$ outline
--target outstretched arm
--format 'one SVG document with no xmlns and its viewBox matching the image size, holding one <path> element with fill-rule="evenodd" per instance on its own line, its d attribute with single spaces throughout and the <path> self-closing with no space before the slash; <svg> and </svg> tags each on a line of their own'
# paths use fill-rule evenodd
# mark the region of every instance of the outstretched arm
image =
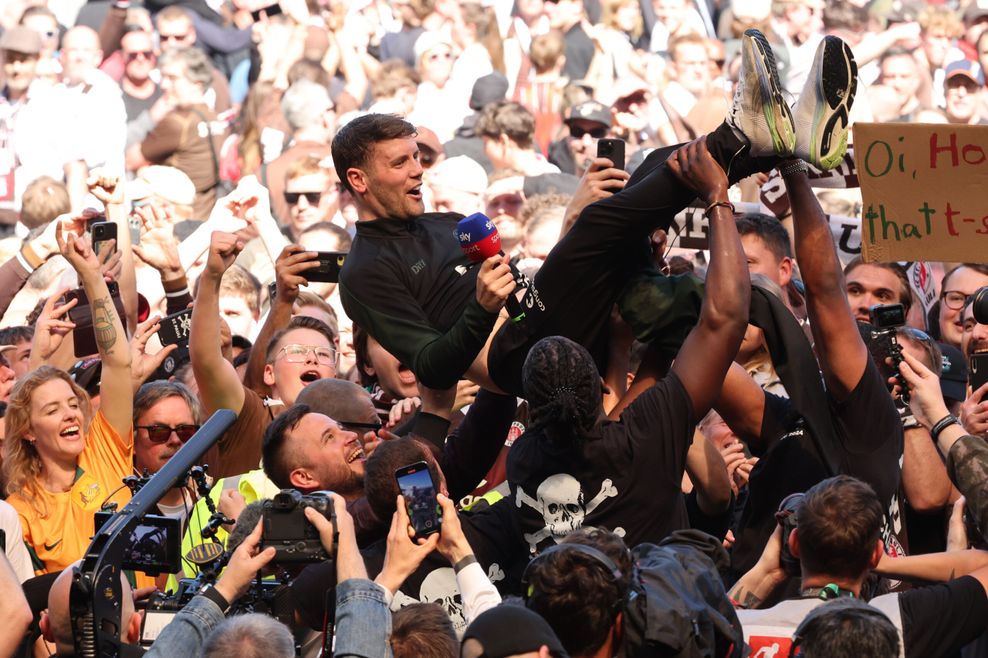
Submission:
<svg viewBox="0 0 988 658">
<path fill-rule="evenodd" d="M 828 222 L 811 188 L 805 171 L 795 171 L 784 176 L 792 211 L 795 233 L 796 255 L 807 291 L 806 301 L 810 324 L 827 388 L 835 399 L 842 400 L 855 388 L 861 379 L 870 356 L 861 338 L 846 298 L 845 281 Z"/>
<path fill-rule="evenodd" d="M 673 364 L 672 368 L 683 384 L 692 402 L 694 418 L 700 418 L 706 414 L 718 396 L 725 376 L 740 346 L 748 320 L 751 290 L 748 268 L 727 195 L 728 181 L 726 174 L 707 149 L 706 138 L 702 137 L 679 149 L 668 161 L 669 168 L 685 185 L 695 190 L 708 206 L 711 262 L 707 273 L 704 299 L 697 325 L 688 335 Z"/>
</svg>

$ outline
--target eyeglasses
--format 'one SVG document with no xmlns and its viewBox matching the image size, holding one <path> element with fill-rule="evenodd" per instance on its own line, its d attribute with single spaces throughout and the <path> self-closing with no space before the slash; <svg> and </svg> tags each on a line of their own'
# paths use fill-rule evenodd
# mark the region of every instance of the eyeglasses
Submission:
<svg viewBox="0 0 988 658">
<path fill-rule="evenodd" d="M 581 139 L 585 134 L 589 134 L 593 139 L 601 139 L 606 136 L 608 129 L 605 127 L 601 127 L 588 130 L 577 126 L 570 126 L 570 135 L 576 139 Z"/>
<path fill-rule="evenodd" d="M 181 42 L 185 41 L 189 38 L 190 34 L 186 33 L 184 34 L 175 34 L 171 35 L 159 34 L 160 40 L 164 42 L 176 41 Z"/>
<path fill-rule="evenodd" d="M 358 431 L 356 430 L 379 432 L 383 426 L 380 422 L 376 423 L 363 423 L 359 422 L 337 421 L 342 428 L 349 431 Z"/>
<path fill-rule="evenodd" d="M 278 355 L 284 353 L 286 361 L 290 363 L 305 363 L 309 354 L 313 354 L 318 363 L 324 365 L 335 365 L 336 361 L 335 351 L 331 348 L 297 344 L 289 344 L 280 349 Z"/>
<path fill-rule="evenodd" d="M 146 426 L 137 426 L 137 428 L 146 430 L 149 440 L 153 443 L 163 443 L 169 440 L 173 432 L 177 435 L 180 440 L 184 443 L 191 439 L 194 434 L 199 430 L 200 426 L 192 424 L 183 424 L 173 427 L 161 424 Z"/>
<path fill-rule="evenodd" d="M 970 295 L 967 295 L 959 291 L 946 291 L 941 294 L 940 298 L 943 304 L 948 308 L 952 310 L 962 310 L 965 306 L 970 298 Z"/>
<path fill-rule="evenodd" d="M 307 202 L 311 207 L 319 204 L 323 192 L 315 191 L 312 192 L 285 192 L 284 197 L 286 202 L 289 206 L 293 206 L 297 204 L 302 196 L 304 196 Z"/>
<path fill-rule="evenodd" d="M 125 53 L 125 56 L 128 61 L 132 61 L 141 58 L 141 59 L 150 60 L 154 55 L 153 51 L 136 51 L 132 52 Z"/>
</svg>

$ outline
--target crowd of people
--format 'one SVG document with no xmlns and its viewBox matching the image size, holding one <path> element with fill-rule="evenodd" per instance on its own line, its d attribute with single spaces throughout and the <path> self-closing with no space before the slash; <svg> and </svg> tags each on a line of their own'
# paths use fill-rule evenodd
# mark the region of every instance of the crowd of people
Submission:
<svg viewBox="0 0 988 658">
<path fill-rule="evenodd" d="M 210 488 L 183 479 L 156 503 L 181 529 L 180 569 L 162 574 L 123 567 L 114 602 L 120 624 L 99 630 L 154 655 L 420 657 L 808 656 L 893 658 L 988 655 L 988 385 L 978 374 L 988 337 L 988 264 L 865 262 L 860 256 L 861 195 L 855 176 L 853 122 L 988 123 L 988 5 L 980 0 L 480 0 L 6 0 L 0 7 L 0 565 L 0 656 L 69 656 L 81 651 L 76 591 L 99 512 L 118 512 L 222 408 L 237 419 L 202 458 Z M 268 501 L 283 490 L 328 497 L 334 514 L 303 511 L 330 560 L 290 565 L 265 540 Z M 198 576 L 196 588 L 168 623 L 148 623 L 147 601 Z M 239 605 L 264 577 L 282 584 L 278 615 Z M 221 545 L 226 567 L 215 574 L 202 555 L 207 544 Z M 413 497 L 402 497 L 401 474 L 417 472 Z M 859 238 L 834 231 L 835 215 Z"/>
</svg>

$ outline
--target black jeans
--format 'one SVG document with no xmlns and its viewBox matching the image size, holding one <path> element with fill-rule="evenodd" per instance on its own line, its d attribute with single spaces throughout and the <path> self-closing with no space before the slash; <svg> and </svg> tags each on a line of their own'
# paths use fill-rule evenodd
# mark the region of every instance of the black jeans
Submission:
<svg viewBox="0 0 988 658">
<path fill-rule="evenodd" d="M 692 202 L 696 195 L 676 178 L 666 165 L 666 161 L 681 145 L 656 150 L 647 157 L 620 192 L 586 207 L 571 229 L 550 252 L 522 301 L 526 315 L 522 321 L 505 323 L 494 337 L 488 357 L 488 367 L 492 380 L 506 392 L 523 397 L 521 373 L 525 358 L 533 344 L 545 336 L 559 335 L 569 338 L 589 349 L 601 370 L 606 365 L 607 327 L 612 307 L 630 276 L 641 269 L 648 259 L 646 237 L 655 229 L 668 229 L 676 215 Z M 707 147 L 714 159 L 725 169 L 731 184 L 756 172 L 772 170 L 779 161 L 775 158 L 753 158 L 748 156 L 747 144 L 738 138 L 730 127 L 723 123 L 707 137 Z"/>
</svg>

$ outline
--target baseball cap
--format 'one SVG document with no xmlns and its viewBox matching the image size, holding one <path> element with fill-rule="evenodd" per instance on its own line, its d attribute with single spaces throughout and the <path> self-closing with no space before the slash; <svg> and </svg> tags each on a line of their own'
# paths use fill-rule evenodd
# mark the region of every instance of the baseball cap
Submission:
<svg viewBox="0 0 988 658">
<path fill-rule="evenodd" d="M 611 119 L 611 113 L 609 108 L 599 102 L 590 100 L 573 106 L 566 112 L 564 123 L 576 120 L 582 120 L 600 123 L 610 128 L 612 124 Z"/>
<path fill-rule="evenodd" d="M 488 104 L 505 99 L 509 86 L 507 78 L 499 72 L 495 71 L 477 79 L 473 86 L 471 96 L 469 102 L 469 107 L 475 111 L 480 111 Z"/>
<path fill-rule="evenodd" d="M 174 167 L 159 165 L 151 165 L 142 169 L 139 174 L 128 186 L 127 190 L 132 201 L 139 201 L 155 196 L 177 205 L 193 206 L 195 194 L 195 185 L 186 173 Z"/>
<path fill-rule="evenodd" d="M 984 73 L 979 63 L 971 60 L 959 60 L 948 65 L 945 70 L 945 83 L 953 78 L 959 77 L 965 77 L 982 87 L 985 83 Z"/>
<path fill-rule="evenodd" d="M 20 26 L 16 26 L 5 31 L 0 37 L 0 50 L 11 51 L 22 53 L 35 55 L 39 54 L 42 48 L 42 43 L 40 35 L 32 29 Z"/>
<path fill-rule="evenodd" d="M 972 24 L 982 18 L 988 17 L 988 0 L 977 0 L 967 6 L 963 14 L 963 21 L 967 24 Z"/>
<path fill-rule="evenodd" d="M 942 355 L 942 372 L 940 377 L 941 389 L 943 397 L 949 400 L 962 401 L 966 399 L 966 391 L 968 376 L 968 370 L 965 358 L 960 350 L 953 346 L 938 342 Z"/>
<path fill-rule="evenodd" d="M 548 623 L 539 615 L 525 607 L 502 604 L 479 615 L 470 625 L 464 634 L 461 657 L 483 656 L 487 658 L 502 658 L 539 650 L 543 646 L 547 646 L 555 658 L 569 658 L 560 641 Z M 467 640 L 473 640 L 480 645 L 481 653 L 472 650 Z"/>
</svg>

